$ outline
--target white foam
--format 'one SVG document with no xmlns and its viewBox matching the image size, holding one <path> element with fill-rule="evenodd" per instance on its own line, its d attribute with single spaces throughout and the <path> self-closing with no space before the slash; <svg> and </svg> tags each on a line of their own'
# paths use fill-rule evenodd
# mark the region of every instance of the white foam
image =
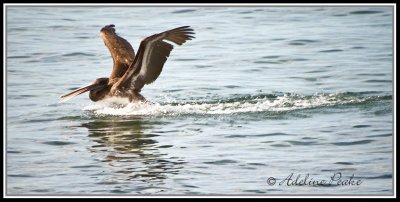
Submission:
<svg viewBox="0 0 400 202">
<path fill-rule="evenodd" d="M 340 98 L 335 94 L 322 94 L 310 96 L 306 96 L 286 94 L 275 98 L 254 98 L 250 100 L 246 100 L 231 102 L 207 103 L 195 103 L 167 104 L 152 103 L 144 102 L 128 103 L 124 100 L 122 103 L 120 99 L 108 100 L 101 102 L 97 102 L 85 107 L 84 110 L 92 111 L 97 114 L 110 115 L 172 115 L 195 114 L 227 114 L 253 112 L 274 111 L 286 111 L 300 109 L 312 108 L 322 106 L 329 106 L 337 104 L 343 104 L 363 101 L 355 97 L 347 98 Z"/>
</svg>

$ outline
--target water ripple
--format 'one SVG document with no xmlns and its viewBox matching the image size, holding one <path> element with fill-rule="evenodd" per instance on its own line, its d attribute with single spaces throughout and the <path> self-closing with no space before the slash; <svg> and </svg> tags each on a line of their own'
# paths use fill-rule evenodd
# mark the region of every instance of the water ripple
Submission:
<svg viewBox="0 0 400 202">
<path fill-rule="evenodd" d="M 357 15 L 372 14 L 383 13 L 383 11 L 373 10 L 360 10 L 358 11 L 353 11 L 348 13 L 350 14 Z"/>
<path fill-rule="evenodd" d="M 80 52 L 75 52 L 71 53 L 63 54 L 62 56 L 66 57 L 81 56 L 96 56 L 93 54 L 86 53 Z"/>
<path fill-rule="evenodd" d="M 253 137 L 257 138 L 261 137 L 278 136 L 293 136 L 293 134 L 281 133 L 277 132 L 279 133 L 269 133 L 265 134 L 249 135 L 229 135 L 225 137 L 230 138 L 249 138 Z"/>
<path fill-rule="evenodd" d="M 67 145 L 75 144 L 76 143 L 65 141 L 47 141 L 45 142 L 42 143 L 44 144 L 56 146 L 60 146 Z"/>
<path fill-rule="evenodd" d="M 343 105 L 368 103 L 374 101 L 387 100 L 391 99 L 391 96 L 366 96 L 368 97 L 357 96 L 357 94 L 364 94 L 362 93 L 339 93 L 337 94 L 318 94 L 309 96 L 294 94 L 286 94 L 280 95 L 270 94 L 254 96 L 247 96 L 222 100 L 203 102 L 187 102 L 162 104 L 158 103 L 144 103 L 140 102 L 136 103 L 130 103 L 126 105 L 115 104 L 119 99 L 106 100 L 94 103 L 84 108 L 85 111 L 90 111 L 100 115 L 172 115 L 197 114 L 231 114 L 238 113 L 261 112 L 281 112 L 315 108 L 339 106 Z"/>
<path fill-rule="evenodd" d="M 196 11 L 195 9 L 181 9 L 183 10 L 178 10 L 171 12 L 174 14 L 188 13 Z"/>
<path fill-rule="evenodd" d="M 328 50 L 322 50 L 318 52 L 322 52 L 327 53 L 336 52 L 341 52 L 344 50 L 340 49 L 330 49 Z"/>
<path fill-rule="evenodd" d="M 348 146 L 352 145 L 367 144 L 372 142 L 375 140 L 361 140 L 359 141 L 343 142 L 337 142 L 331 143 L 338 146 Z"/>
<path fill-rule="evenodd" d="M 209 162 L 203 162 L 206 164 L 221 165 L 236 163 L 237 163 L 237 161 L 228 159 L 224 159 L 224 160 L 213 161 Z"/>
<path fill-rule="evenodd" d="M 289 45 L 304 45 L 318 42 L 320 41 L 316 40 L 304 39 L 300 39 L 298 40 L 293 40 L 289 42 Z"/>
</svg>

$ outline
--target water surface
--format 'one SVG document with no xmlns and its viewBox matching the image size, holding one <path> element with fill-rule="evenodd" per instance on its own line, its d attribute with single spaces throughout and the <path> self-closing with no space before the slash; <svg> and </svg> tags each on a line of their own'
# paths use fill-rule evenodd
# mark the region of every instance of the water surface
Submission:
<svg viewBox="0 0 400 202">
<path fill-rule="evenodd" d="M 393 195 L 393 132 L 392 48 L 393 13 L 391 7 L 120 7 L 7 7 L 7 143 L 6 190 L 8 195 L 278 195 Z M 154 104 L 135 104 L 114 108 L 104 103 L 92 103 L 86 93 L 65 103 L 58 103 L 58 96 L 92 82 L 96 78 L 109 76 L 113 62 L 99 35 L 99 30 L 106 24 L 115 24 L 117 33 L 129 41 L 136 51 L 141 40 L 146 36 L 180 26 L 191 25 L 196 33 L 196 39 L 174 49 L 157 81 L 143 88 L 142 94 Z M 361 185 L 288 185 L 285 179 L 292 174 L 302 179 L 307 175 L 315 181 L 328 180 L 336 173 L 340 173 L 344 179 L 362 180 Z"/>
</svg>

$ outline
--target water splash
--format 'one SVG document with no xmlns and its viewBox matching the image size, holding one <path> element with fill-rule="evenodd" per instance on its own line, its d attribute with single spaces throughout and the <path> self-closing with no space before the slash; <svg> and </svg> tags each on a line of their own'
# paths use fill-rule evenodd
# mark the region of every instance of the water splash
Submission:
<svg viewBox="0 0 400 202">
<path fill-rule="evenodd" d="M 360 96 L 353 93 L 339 93 L 335 94 L 318 94 L 307 96 L 306 95 L 290 94 L 275 95 L 273 94 L 253 96 L 244 96 L 235 98 L 225 99 L 207 102 L 171 102 L 163 104 L 157 103 L 146 103 L 142 102 L 123 104 L 115 104 L 115 100 L 94 103 L 84 108 L 85 111 L 91 111 L 96 114 L 105 115 L 175 115 L 196 114 L 205 115 L 245 113 L 254 112 L 263 112 L 265 111 L 278 112 L 331 106 L 362 103 L 368 101 L 383 99 L 391 99 L 391 96 Z"/>
</svg>

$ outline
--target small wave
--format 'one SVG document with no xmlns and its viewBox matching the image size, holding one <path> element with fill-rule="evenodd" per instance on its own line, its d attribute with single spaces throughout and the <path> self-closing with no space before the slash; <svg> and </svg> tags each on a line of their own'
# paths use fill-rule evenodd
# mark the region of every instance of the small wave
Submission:
<svg viewBox="0 0 400 202">
<path fill-rule="evenodd" d="M 7 56 L 8 59 L 21 59 L 30 58 L 30 56 L 26 56 L 25 54 L 25 56 L 23 55 L 19 56 L 17 55 L 15 56 Z"/>
<path fill-rule="evenodd" d="M 183 9 L 181 10 L 177 10 L 172 12 L 173 14 L 177 14 L 186 13 L 197 11 L 194 9 Z"/>
<path fill-rule="evenodd" d="M 44 144 L 56 146 L 62 146 L 71 144 L 75 144 L 76 143 L 65 141 L 47 141 L 42 143 Z"/>
<path fill-rule="evenodd" d="M 75 56 L 95 56 L 92 54 L 80 52 L 75 52 L 71 53 L 63 54 L 62 56 L 66 57 Z"/>
<path fill-rule="evenodd" d="M 358 93 L 338 93 L 336 94 L 318 94 L 309 96 L 294 94 L 290 94 L 276 95 L 272 94 L 253 96 L 244 96 L 235 98 L 231 98 L 223 100 L 216 100 L 208 102 L 183 102 L 157 103 L 140 102 L 134 103 L 127 103 L 126 101 L 122 104 L 117 100 L 97 102 L 85 107 L 83 110 L 92 112 L 98 115 L 185 115 L 189 114 L 210 115 L 219 115 L 241 113 L 264 112 L 281 112 L 305 109 L 351 104 L 358 104 L 371 101 L 385 99 L 391 99 L 391 96 L 370 96 L 364 97 L 355 95 Z"/>
<path fill-rule="evenodd" d="M 300 40 L 293 40 L 289 42 L 289 45 L 305 45 L 307 44 L 319 42 L 318 40 L 302 39 L 298 39 Z"/>
<path fill-rule="evenodd" d="M 367 14 L 372 14 L 383 13 L 383 11 L 375 10 L 361 10 L 357 11 L 353 11 L 348 14 L 358 15 Z"/>
<path fill-rule="evenodd" d="M 342 52 L 344 50 L 340 49 L 330 49 L 328 50 L 324 50 L 318 51 L 324 53 L 338 52 Z"/>
<path fill-rule="evenodd" d="M 280 57 L 282 56 L 275 55 L 272 55 L 268 56 L 264 56 L 261 58 L 271 59 L 275 59 Z"/>
</svg>

